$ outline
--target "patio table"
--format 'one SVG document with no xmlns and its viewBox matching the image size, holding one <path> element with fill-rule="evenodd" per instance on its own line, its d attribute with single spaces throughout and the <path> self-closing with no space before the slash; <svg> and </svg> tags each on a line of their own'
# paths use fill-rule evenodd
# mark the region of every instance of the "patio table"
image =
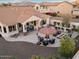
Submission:
<svg viewBox="0 0 79 59">
<path fill-rule="evenodd" d="M 50 35 L 54 36 L 52 35 L 57 33 L 57 30 L 55 28 L 51 27 L 43 27 L 45 28 L 41 28 L 39 31 L 39 33 L 40 33 L 46 36 L 47 34 L 49 36 Z"/>
</svg>

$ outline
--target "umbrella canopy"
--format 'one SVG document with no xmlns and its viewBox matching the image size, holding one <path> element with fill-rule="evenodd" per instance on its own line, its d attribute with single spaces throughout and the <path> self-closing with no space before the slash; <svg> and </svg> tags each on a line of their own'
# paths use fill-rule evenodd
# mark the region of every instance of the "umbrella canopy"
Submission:
<svg viewBox="0 0 79 59">
<path fill-rule="evenodd" d="M 53 34 L 51 35 L 56 34 L 56 32 L 57 32 L 55 28 L 51 27 L 46 27 L 41 29 L 38 31 L 46 35 L 50 35 Z"/>
</svg>

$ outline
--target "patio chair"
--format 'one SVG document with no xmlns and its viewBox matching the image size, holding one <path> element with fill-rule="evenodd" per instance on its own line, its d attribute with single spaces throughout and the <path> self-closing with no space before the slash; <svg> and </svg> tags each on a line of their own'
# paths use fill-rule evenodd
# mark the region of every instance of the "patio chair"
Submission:
<svg viewBox="0 0 79 59">
<path fill-rule="evenodd" d="M 61 34 L 61 31 L 59 31 L 58 30 L 57 35 Z"/>
<path fill-rule="evenodd" d="M 43 41 L 43 45 L 46 46 L 48 45 L 48 41 Z"/>
<path fill-rule="evenodd" d="M 62 31 L 64 31 L 64 28 L 61 28 Z"/>
<path fill-rule="evenodd" d="M 55 39 L 53 39 L 49 41 L 49 43 L 54 44 L 55 43 Z"/>
<path fill-rule="evenodd" d="M 39 41 L 42 42 L 43 42 L 44 38 L 39 36 L 38 37 Z"/>
<path fill-rule="evenodd" d="M 41 42 L 37 42 L 37 45 L 41 45 Z"/>
<path fill-rule="evenodd" d="M 49 39 L 49 36 L 47 35 L 44 37 L 47 39 Z"/>
<path fill-rule="evenodd" d="M 54 28 L 57 29 L 57 27 Z"/>
</svg>

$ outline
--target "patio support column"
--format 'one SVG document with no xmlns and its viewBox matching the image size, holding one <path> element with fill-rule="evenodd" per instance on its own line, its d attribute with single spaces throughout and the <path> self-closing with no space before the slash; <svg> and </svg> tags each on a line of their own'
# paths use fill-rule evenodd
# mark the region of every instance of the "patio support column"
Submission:
<svg viewBox="0 0 79 59">
<path fill-rule="evenodd" d="M 1 25 L 2 33 L 4 33 L 3 25 L 2 27 Z"/>
<path fill-rule="evenodd" d="M 41 20 L 43 19 L 39 19 L 38 23 L 38 27 L 41 27 Z"/>
<path fill-rule="evenodd" d="M 26 32 L 24 23 L 23 26 L 23 32 Z"/>
<path fill-rule="evenodd" d="M 46 24 L 49 25 L 49 20 L 50 22 L 49 17 L 46 21 Z"/>
<path fill-rule="evenodd" d="M 7 33 L 9 33 L 9 29 L 7 25 L 6 28 Z"/>
<path fill-rule="evenodd" d="M 17 23 L 16 26 L 16 31 L 19 32 Z"/>
</svg>

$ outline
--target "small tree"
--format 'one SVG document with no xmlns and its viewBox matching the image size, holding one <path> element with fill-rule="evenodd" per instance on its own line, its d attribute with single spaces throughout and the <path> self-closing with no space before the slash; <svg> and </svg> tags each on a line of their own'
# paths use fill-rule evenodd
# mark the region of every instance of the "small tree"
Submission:
<svg viewBox="0 0 79 59">
<path fill-rule="evenodd" d="M 67 14 L 66 15 L 62 15 L 63 19 L 62 25 L 63 23 L 64 27 L 69 27 L 70 22 L 71 18 L 71 16 Z"/>
<path fill-rule="evenodd" d="M 60 55 L 66 58 L 69 58 L 73 56 L 75 49 L 75 45 L 76 45 L 74 40 L 71 38 L 67 36 L 63 36 L 61 40 L 61 45 L 59 49 L 59 51 Z"/>
</svg>

